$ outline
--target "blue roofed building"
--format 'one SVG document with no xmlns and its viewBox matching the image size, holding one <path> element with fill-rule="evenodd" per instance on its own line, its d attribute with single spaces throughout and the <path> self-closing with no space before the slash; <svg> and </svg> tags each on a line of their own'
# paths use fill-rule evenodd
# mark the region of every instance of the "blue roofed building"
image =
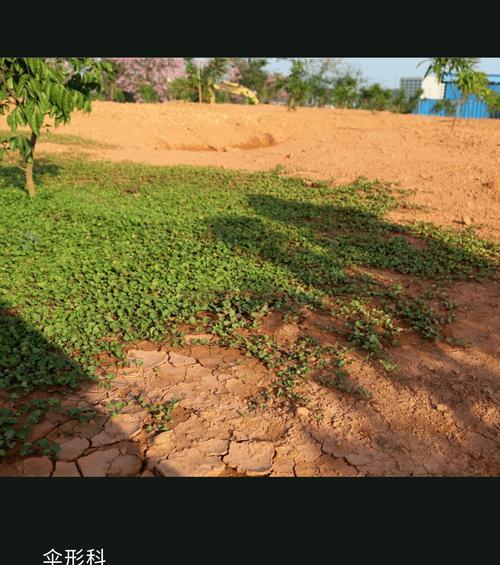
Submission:
<svg viewBox="0 0 500 565">
<path fill-rule="evenodd" d="M 432 115 L 445 116 L 444 110 L 437 112 L 433 111 L 435 105 L 438 100 L 447 100 L 460 102 L 462 95 L 460 90 L 454 81 L 456 76 L 452 74 L 445 74 L 441 80 L 442 95 L 433 97 L 427 96 L 425 90 L 414 113 L 426 115 Z M 487 104 L 472 94 L 463 104 L 459 104 L 457 116 L 463 118 L 500 118 L 500 111 L 494 112 L 490 111 Z M 488 74 L 489 88 L 500 95 L 500 74 Z"/>
</svg>

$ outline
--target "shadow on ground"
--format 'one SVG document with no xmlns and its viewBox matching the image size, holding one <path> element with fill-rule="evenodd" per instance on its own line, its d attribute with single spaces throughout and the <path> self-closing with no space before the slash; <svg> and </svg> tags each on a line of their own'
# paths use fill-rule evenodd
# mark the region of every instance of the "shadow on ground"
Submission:
<svg viewBox="0 0 500 565">
<path fill-rule="evenodd" d="M 356 382 L 372 391 L 373 397 L 368 400 L 327 388 L 313 378 L 298 385 L 308 404 L 302 407 L 271 400 L 260 408 L 250 403 L 275 377 L 272 371 L 235 351 L 208 344 L 175 349 L 147 343 L 136 344 L 133 355 L 143 361 L 142 369 L 132 367 L 116 370 L 110 383 L 92 381 L 89 374 L 22 319 L 22 313 L 0 303 L 0 438 L 8 454 L 0 464 L 0 475 L 47 476 L 185 476 L 270 475 L 274 476 L 419 475 L 494 475 L 499 473 L 499 362 L 493 345 L 500 334 L 498 282 L 485 283 L 463 282 L 449 288 L 452 296 L 460 284 L 459 307 L 468 307 L 449 328 L 451 338 L 468 341 L 465 346 L 424 341 L 416 331 L 407 331 L 396 347 L 385 346 L 400 368 L 389 374 L 357 348 L 348 371 Z M 389 290 L 398 274 L 405 287 L 404 304 L 410 305 L 415 283 L 421 291 L 435 277 L 458 270 L 465 273 L 491 269 L 491 262 L 436 238 L 409 236 L 402 226 L 382 220 L 378 213 L 253 195 L 248 199 L 255 216 L 223 216 L 210 221 L 211 232 L 231 247 L 236 254 L 279 265 L 303 285 L 321 291 L 325 296 L 375 299 Z M 332 340 L 330 328 L 314 316 L 299 323 L 299 331 Z M 158 414 L 177 403 L 165 429 L 150 430 Z M 383 273 L 389 278 L 372 278 L 360 268 Z M 34 453 L 20 456 L 19 450 L 29 441 Z M 293 243 L 285 232 L 291 228 L 299 231 Z M 31 417 L 30 429 L 23 435 L 22 428 Z"/>
<path fill-rule="evenodd" d="M 0 476 L 92 476 L 141 474 L 145 465 L 139 445 L 129 440 L 131 416 L 122 423 L 110 420 L 112 410 L 108 410 L 99 402 L 109 396 L 109 387 L 104 387 L 84 368 L 51 343 L 38 331 L 22 320 L 18 312 L 7 304 L 0 302 L 0 455 Z M 102 437 L 103 442 L 92 445 L 91 438 L 106 430 L 115 435 Z"/>
<path fill-rule="evenodd" d="M 271 262 L 292 274 L 296 280 L 333 298 L 340 296 L 370 301 L 401 321 L 406 330 L 395 347 L 387 342 L 386 350 L 399 367 L 395 372 L 386 372 L 373 360 L 367 360 L 359 348 L 349 369 L 352 379 L 374 393 L 371 401 L 359 400 L 311 383 L 304 386 L 311 413 L 306 426 L 315 446 L 324 454 L 344 461 L 355 473 L 377 475 L 443 474 L 447 475 L 500 474 L 499 440 L 500 418 L 498 409 L 500 368 L 496 346 L 500 329 L 499 285 L 497 281 L 447 283 L 444 287 L 449 298 L 458 300 L 458 320 L 446 327 L 440 337 L 448 337 L 448 342 L 423 340 L 429 328 L 418 318 L 423 302 L 414 302 L 418 295 L 448 275 L 460 279 L 495 270 L 494 262 L 435 236 L 415 237 L 404 226 L 384 221 L 378 213 L 353 208 L 311 204 L 264 195 L 250 195 L 249 203 L 256 216 L 219 216 L 210 222 L 213 233 L 237 253 L 263 263 Z M 319 324 L 301 324 L 303 332 L 331 343 L 331 330 L 340 322 L 330 314 L 330 325 L 325 332 L 324 312 Z M 295 474 L 329 474 L 330 463 L 325 463 L 323 473 L 316 463 L 301 462 Z M 398 295 L 396 311 L 393 296 L 384 304 L 379 300 L 397 283 L 403 285 L 405 291 Z M 287 232 L 290 228 L 298 230 L 300 245 L 291 245 Z M 341 466 L 330 470 L 331 475 L 349 471 Z M 428 300 L 437 316 L 440 305 Z M 432 321 L 437 330 L 441 320 Z"/>
<path fill-rule="evenodd" d="M 20 165 L 12 164 L 14 165 L 6 165 L 2 167 L 2 178 L 4 181 L 5 186 L 12 186 L 16 187 L 20 190 L 24 191 L 25 179 L 25 174 Z M 44 177 L 55 177 L 59 175 L 61 170 L 60 166 L 49 160 L 43 159 L 37 159 L 34 166 L 34 177 L 35 185 L 42 181 Z"/>
</svg>

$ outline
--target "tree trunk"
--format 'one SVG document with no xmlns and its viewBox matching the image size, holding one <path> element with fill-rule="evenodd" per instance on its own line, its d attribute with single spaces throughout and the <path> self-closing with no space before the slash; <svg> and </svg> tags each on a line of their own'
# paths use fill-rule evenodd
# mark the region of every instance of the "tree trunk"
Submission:
<svg viewBox="0 0 500 565">
<path fill-rule="evenodd" d="M 31 198 L 35 197 L 36 193 L 34 180 L 33 179 L 33 175 L 34 157 L 37 138 L 36 134 L 33 131 L 30 140 L 31 151 L 30 156 L 30 161 L 26 163 L 25 174 L 25 187 L 30 197 Z"/>
<path fill-rule="evenodd" d="M 202 103 L 202 94 L 201 77 L 201 72 L 199 68 L 198 69 L 198 93 L 199 103 Z"/>
</svg>

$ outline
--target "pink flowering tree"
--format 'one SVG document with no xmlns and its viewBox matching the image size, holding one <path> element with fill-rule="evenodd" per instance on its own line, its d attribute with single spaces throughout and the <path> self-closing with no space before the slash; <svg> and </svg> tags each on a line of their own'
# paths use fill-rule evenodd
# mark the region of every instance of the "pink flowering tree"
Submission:
<svg viewBox="0 0 500 565">
<path fill-rule="evenodd" d="M 176 79 L 186 76 L 184 59 L 180 58 L 115 58 L 110 60 L 116 65 L 116 86 L 136 102 L 149 101 L 165 101 L 170 99 L 170 83 Z"/>
</svg>

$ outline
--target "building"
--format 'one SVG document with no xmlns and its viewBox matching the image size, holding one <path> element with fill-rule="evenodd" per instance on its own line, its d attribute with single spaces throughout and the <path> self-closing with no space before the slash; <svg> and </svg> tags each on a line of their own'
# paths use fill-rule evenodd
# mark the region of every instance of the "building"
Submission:
<svg viewBox="0 0 500 565">
<path fill-rule="evenodd" d="M 426 115 L 432 115 L 445 116 L 444 108 L 438 112 L 434 111 L 434 106 L 438 100 L 449 100 L 450 102 L 459 103 L 457 109 L 457 117 L 468 118 L 500 118 L 500 112 L 491 112 L 485 102 L 478 99 L 474 96 L 470 96 L 464 103 L 461 103 L 462 94 L 455 82 L 456 75 L 448 74 L 443 76 L 442 82 L 443 94 L 440 98 L 437 94 L 441 91 L 436 88 L 437 81 L 434 77 L 434 87 L 430 87 L 426 92 L 427 96 L 422 95 L 421 99 L 414 113 Z M 500 74 L 491 74 L 486 76 L 488 77 L 489 88 L 500 95 Z"/>
<path fill-rule="evenodd" d="M 437 79 L 434 75 L 428 74 L 422 81 L 421 85 L 422 93 L 420 99 L 429 99 L 440 100 L 444 98 L 445 84 Z"/>
<path fill-rule="evenodd" d="M 404 77 L 400 79 L 400 87 L 404 92 L 407 98 L 410 98 L 416 94 L 421 89 L 422 85 L 422 79 L 419 77 Z"/>
</svg>

